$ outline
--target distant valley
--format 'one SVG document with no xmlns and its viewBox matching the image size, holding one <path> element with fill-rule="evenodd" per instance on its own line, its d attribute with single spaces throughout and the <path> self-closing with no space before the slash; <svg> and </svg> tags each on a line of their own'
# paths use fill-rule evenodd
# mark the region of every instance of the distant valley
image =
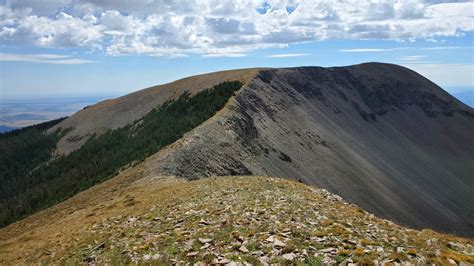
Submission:
<svg viewBox="0 0 474 266">
<path fill-rule="evenodd" d="M 30 99 L 0 99 L 0 132 L 3 132 L 48 121 L 54 119 L 71 115 L 85 107 L 99 102 L 109 97 L 66 97 L 62 98 L 52 98 Z"/>
</svg>

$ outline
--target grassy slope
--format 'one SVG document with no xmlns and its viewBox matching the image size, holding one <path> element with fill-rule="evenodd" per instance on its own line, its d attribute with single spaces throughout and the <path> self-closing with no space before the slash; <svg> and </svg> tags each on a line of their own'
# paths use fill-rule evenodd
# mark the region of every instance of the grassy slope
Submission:
<svg viewBox="0 0 474 266">
<path fill-rule="evenodd" d="M 56 206 L 0 230 L 0 265 L 22 262 L 79 262 L 94 261 L 98 262 L 139 261 L 169 262 L 175 260 L 214 262 L 241 261 L 256 263 L 260 260 L 278 262 L 285 262 L 287 258 L 310 263 L 333 262 L 346 260 L 370 262 L 392 260 L 399 261 L 447 263 L 448 259 L 473 263 L 472 248 L 473 240 L 444 235 L 427 230 L 420 231 L 407 229 L 377 218 L 327 192 L 290 181 L 265 177 L 220 177 L 187 182 L 178 179 L 159 177 L 153 180 L 139 180 L 145 170 L 139 165 Z M 284 243 L 280 248 L 279 241 Z"/>
</svg>

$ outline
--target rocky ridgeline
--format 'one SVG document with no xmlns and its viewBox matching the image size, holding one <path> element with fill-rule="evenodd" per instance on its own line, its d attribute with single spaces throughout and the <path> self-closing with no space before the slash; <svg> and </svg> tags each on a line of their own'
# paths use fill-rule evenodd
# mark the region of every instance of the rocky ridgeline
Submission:
<svg viewBox="0 0 474 266">
<path fill-rule="evenodd" d="M 65 261 L 78 260 L 94 264 L 125 262 L 140 263 L 184 263 L 190 262 L 200 264 L 270 264 L 305 263 L 313 265 L 326 264 L 353 265 L 357 264 L 402 265 L 440 264 L 465 265 L 474 263 L 473 239 L 465 239 L 443 235 L 429 230 L 418 231 L 399 226 L 389 221 L 380 219 L 322 189 L 315 189 L 299 183 L 278 179 L 262 177 L 242 177 L 224 178 L 220 177 L 188 182 L 179 186 L 188 192 L 185 198 L 171 197 L 165 202 L 160 202 L 142 215 L 113 217 L 93 226 L 91 232 L 94 237 L 83 247 L 82 251 L 66 258 L 54 258 Z"/>
<path fill-rule="evenodd" d="M 167 149 L 150 157 L 146 162 L 149 176 L 176 176 L 188 179 L 197 179 L 210 176 L 261 175 L 296 179 L 332 191 L 373 214 L 415 228 L 428 228 L 460 235 L 474 237 L 471 214 L 474 197 L 471 187 L 474 168 L 474 139 L 469 132 L 474 132 L 474 123 L 472 109 L 458 101 L 433 83 L 411 70 L 395 65 L 376 63 L 368 63 L 354 66 L 329 68 L 311 67 L 260 70 L 255 77 L 245 84 L 216 115 L 184 136 Z"/>
</svg>

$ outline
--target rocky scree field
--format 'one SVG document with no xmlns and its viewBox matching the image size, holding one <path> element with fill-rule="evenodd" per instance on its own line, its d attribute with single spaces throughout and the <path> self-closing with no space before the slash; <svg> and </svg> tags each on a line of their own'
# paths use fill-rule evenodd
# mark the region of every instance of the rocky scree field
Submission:
<svg viewBox="0 0 474 266">
<path fill-rule="evenodd" d="M 414 230 L 405 228 L 386 220 L 380 219 L 326 191 L 296 182 L 275 178 L 247 176 L 243 177 L 218 177 L 186 182 L 179 182 L 157 190 L 160 198 L 132 215 L 123 214 L 106 217 L 90 225 L 83 234 L 69 240 L 67 245 L 60 247 L 61 243 L 52 244 L 50 248 L 43 248 L 41 255 L 32 249 L 31 254 L 15 262 L 29 262 L 61 263 L 116 264 L 121 263 L 144 264 L 196 263 L 215 264 L 246 263 L 266 265 L 271 263 L 288 264 L 307 264 L 311 265 L 334 264 L 350 265 L 354 263 L 364 264 L 405 265 L 437 264 L 442 265 L 473 264 L 474 260 L 473 240 L 440 234 L 429 230 Z M 134 193 L 123 198 L 122 206 L 113 205 L 106 208 L 135 208 L 150 195 L 146 193 Z M 142 187 L 154 186 L 152 182 Z"/>
</svg>

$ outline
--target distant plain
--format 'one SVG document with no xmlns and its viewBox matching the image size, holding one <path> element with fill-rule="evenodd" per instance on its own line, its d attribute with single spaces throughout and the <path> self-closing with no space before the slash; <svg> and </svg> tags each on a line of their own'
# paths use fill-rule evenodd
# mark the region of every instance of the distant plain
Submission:
<svg viewBox="0 0 474 266">
<path fill-rule="evenodd" d="M 2 132 L 17 128 L 23 127 L 70 115 L 89 105 L 91 105 L 110 97 L 73 97 L 69 98 L 53 98 L 31 99 L 0 99 L 0 132 Z"/>
</svg>

